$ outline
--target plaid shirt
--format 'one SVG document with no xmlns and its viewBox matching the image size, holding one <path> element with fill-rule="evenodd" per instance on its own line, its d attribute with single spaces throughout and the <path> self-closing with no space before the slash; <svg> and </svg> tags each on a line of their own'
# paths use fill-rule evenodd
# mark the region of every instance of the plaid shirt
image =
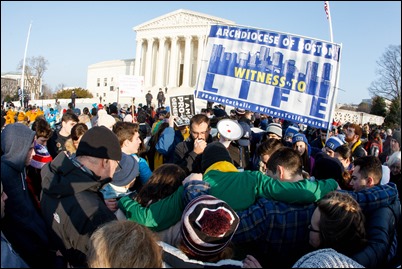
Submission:
<svg viewBox="0 0 402 269">
<path fill-rule="evenodd" d="M 314 203 L 303 205 L 292 204 L 271 200 L 264 198 L 259 198 L 256 203 L 245 210 L 237 212 L 240 222 L 237 230 L 232 240 L 233 243 L 255 242 L 262 249 L 264 253 L 272 253 L 272 251 L 286 255 L 292 253 L 296 253 L 309 248 L 309 231 L 307 227 L 310 223 L 312 215 L 316 207 Z M 395 184 L 391 182 L 387 184 L 365 189 L 359 192 L 340 190 L 342 192 L 347 192 L 357 200 L 364 213 L 380 207 L 388 205 L 398 199 L 398 192 Z M 204 181 L 198 181 L 193 183 L 189 182 L 185 187 L 184 195 L 187 201 L 200 195 L 204 194 L 208 194 L 209 186 L 202 183 Z"/>
</svg>

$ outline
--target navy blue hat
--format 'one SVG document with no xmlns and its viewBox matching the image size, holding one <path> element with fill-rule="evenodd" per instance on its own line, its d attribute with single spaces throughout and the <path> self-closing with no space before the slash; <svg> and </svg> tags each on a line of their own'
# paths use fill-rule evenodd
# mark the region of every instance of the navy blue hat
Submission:
<svg viewBox="0 0 402 269">
<path fill-rule="evenodd" d="M 308 141 L 305 135 L 301 133 L 299 133 L 295 134 L 292 138 L 292 144 L 296 144 L 295 143 L 300 141 L 306 143 L 304 144 L 308 145 Z"/>
<path fill-rule="evenodd" d="M 225 110 L 217 108 L 213 109 L 214 116 L 217 118 L 228 117 L 228 116 Z"/>
<path fill-rule="evenodd" d="M 122 153 L 122 157 L 120 163 L 121 169 L 115 171 L 114 175 L 113 176 L 111 184 L 115 185 L 116 186 L 125 186 L 127 185 L 135 179 L 139 174 L 139 165 L 136 159 L 132 156 L 125 153 Z"/>
<path fill-rule="evenodd" d="M 292 137 L 296 134 L 299 133 L 299 129 L 297 127 L 293 126 L 289 126 L 286 130 L 285 133 L 285 137 L 289 136 Z"/>
<path fill-rule="evenodd" d="M 332 137 L 328 138 L 325 144 L 325 146 L 329 148 L 334 151 L 340 146 L 341 146 L 346 143 L 342 140 L 342 139 L 335 136 L 330 136 Z"/>
</svg>

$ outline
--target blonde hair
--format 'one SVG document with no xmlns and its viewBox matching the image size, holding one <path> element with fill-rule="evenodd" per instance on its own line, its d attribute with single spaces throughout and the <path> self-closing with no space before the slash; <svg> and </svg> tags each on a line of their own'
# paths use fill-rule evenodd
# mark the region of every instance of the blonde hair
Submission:
<svg viewBox="0 0 402 269">
<path fill-rule="evenodd" d="M 162 250 L 157 241 L 156 235 L 149 229 L 135 222 L 127 220 L 115 220 L 105 224 L 100 227 L 91 235 L 89 243 L 89 248 L 87 256 L 87 261 L 89 268 L 162 268 Z"/>
</svg>

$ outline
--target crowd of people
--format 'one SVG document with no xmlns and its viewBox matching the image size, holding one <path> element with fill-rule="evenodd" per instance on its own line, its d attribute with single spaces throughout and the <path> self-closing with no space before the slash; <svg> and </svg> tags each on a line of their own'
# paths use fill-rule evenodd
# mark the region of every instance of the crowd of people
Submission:
<svg viewBox="0 0 402 269">
<path fill-rule="evenodd" d="M 230 267 L 251 268 L 274 267 L 296 268 L 337 267 L 400 268 L 402 255 L 401 193 L 401 127 L 391 129 L 371 124 L 335 123 L 327 130 L 304 125 L 238 108 L 227 111 L 225 106 L 211 104 L 190 118 L 189 125 L 177 125 L 163 99 L 157 96 L 158 108 L 152 106 L 152 95 L 148 92 L 145 105 L 95 104 L 90 108 L 76 109 L 74 100 L 63 110 L 58 102 L 45 108 L 33 106 L 21 111 L 14 107 L 2 108 L 1 155 L 1 263 L 2 267 L 73 267 L 106 268 L 119 267 L 142 268 L 183 267 Z"/>
</svg>

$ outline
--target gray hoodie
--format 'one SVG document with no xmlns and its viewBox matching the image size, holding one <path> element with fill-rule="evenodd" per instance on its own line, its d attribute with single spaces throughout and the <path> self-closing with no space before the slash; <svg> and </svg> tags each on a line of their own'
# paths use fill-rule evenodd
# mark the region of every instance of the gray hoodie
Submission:
<svg viewBox="0 0 402 269">
<path fill-rule="evenodd" d="M 35 132 L 25 125 L 20 123 L 8 124 L 1 133 L 1 147 L 3 154 L 1 157 L 1 180 L 6 194 L 8 198 L 5 202 L 5 216 L 2 222 L 2 231 L 5 235 L 16 251 L 31 267 L 37 266 L 46 267 L 47 265 L 46 261 L 50 261 L 48 256 L 49 252 L 49 245 L 46 225 L 39 212 L 35 207 L 27 186 L 26 177 L 25 164 L 28 152 L 30 149 L 34 140 Z"/>
</svg>

